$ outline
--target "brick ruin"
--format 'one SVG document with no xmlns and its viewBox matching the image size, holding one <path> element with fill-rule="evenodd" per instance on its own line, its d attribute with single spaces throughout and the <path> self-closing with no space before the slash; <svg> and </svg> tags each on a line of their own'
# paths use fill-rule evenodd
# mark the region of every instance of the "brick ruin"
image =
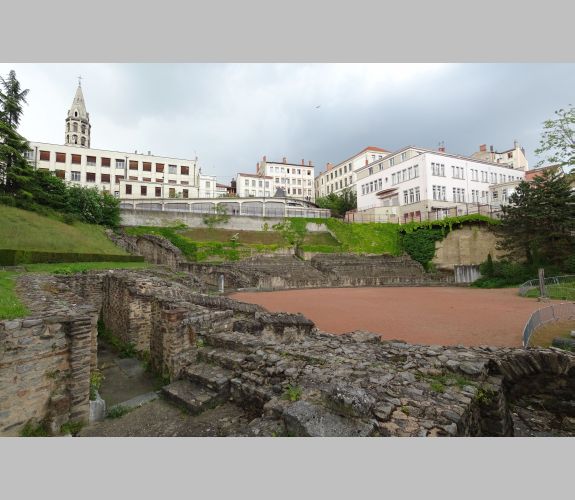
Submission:
<svg viewBox="0 0 575 500">
<path fill-rule="evenodd" d="M 132 343 L 138 352 L 148 354 L 153 369 L 171 380 L 161 391 L 167 399 L 196 414 L 230 400 L 250 413 L 252 419 L 241 435 L 258 436 L 282 435 L 309 436 L 510 436 L 518 433 L 522 424 L 513 416 L 518 413 L 524 421 L 537 420 L 530 411 L 534 401 L 544 405 L 552 416 L 555 434 L 574 435 L 575 354 L 555 349 L 409 345 L 362 331 L 338 336 L 317 330 L 313 322 L 300 315 L 267 312 L 259 306 L 242 303 L 225 297 L 198 293 L 197 278 L 157 269 L 142 271 L 87 272 L 69 276 L 23 275 L 18 282 L 18 290 L 34 315 L 29 318 L 0 322 L 0 435 L 16 435 L 28 421 L 45 421 L 55 433 L 64 422 L 87 419 L 89 404 L 89 376 L 97 361 L 97 320 L 100 316 L 107 329 L 124 341 Z M 338 257 L 330 258 L 323 269 L 337 269 Z"/>
</svg>

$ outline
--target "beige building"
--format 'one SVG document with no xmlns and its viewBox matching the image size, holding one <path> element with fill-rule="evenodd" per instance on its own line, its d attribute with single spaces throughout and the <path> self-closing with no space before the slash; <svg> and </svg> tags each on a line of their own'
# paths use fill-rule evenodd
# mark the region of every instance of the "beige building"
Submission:
<svg viewBox="0 0 575 500">
<path fill-rule="evenodd" d="M 270 191 L 270 196 L 274 196 L 280 194 L 285 197 L 299 199 L 314 202 L 315 198 L 314 185 L 314 168 L 311 161 L 309 160 L 307 166 L 302 158 L 301 164 L 288 163 L 287 158 L 283 158 L 282 162 L 272 162 L 268 161 L 265 155 L 261 161 L 256 164 L 256 171 L 258 176 L 271 178 Z M 241 196 L 239 178 L 237 188 L 238 196 Z"/>
<path fill-rule="evenodd" d="M 479 151 L 472 154 L 471 158 L 497 164 L 505 165 L 517 170 L 527 171 L 529 167 L 524 148 L 520 147 L 518 142 L 514 140 L 514 148 L 500 152 L 494 150 L 493 146 L 490 146 L 489 151 L 485 144 L 479 146 Z"/>
<path fill-rule="evenodd" d="M 368 146 L 358 153 L 334 166 L 333 164 L 327 162 L 326 171 L 320 173 L 315 179 L 314 185 L 316 198 L 327 196 L 331 193 L 340 193 L 343 189 L 350 188 L 357 192 L 356 186 L 357 178 L 356 171 L 366 165 L 381 159 L 390 152 L 381 148 L 372 146 Z"/>
<path fill-rule="evenodd" d="M 81 86 L 79 84 L 74 98 L 65 120 L 65 130 L 64 145 L 39 142 L 29 142 L 31 149 L 27 155 L 28 161 L 38 169 L 52 172 L 58 177 L 72 184 L 87 187 L 94 187 L 107 192 L 123 200 L 157 198 L 216 198 L 216 177 L 202 174 L 197 159 L 186 159 L 163 156 L 152 155 L 150 151 L 143 153 L 135 152 L 131 153 L 91 148 L 91 132 L 90 117 L 87 111 Z"/>
</svg>

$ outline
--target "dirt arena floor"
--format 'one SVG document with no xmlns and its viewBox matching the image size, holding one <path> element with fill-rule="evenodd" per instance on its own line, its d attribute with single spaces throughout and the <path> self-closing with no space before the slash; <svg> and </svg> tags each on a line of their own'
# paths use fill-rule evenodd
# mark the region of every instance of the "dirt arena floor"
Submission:
<svg viewBox="0 0 575 500">
<path fill-rule="evenodd" d="M 522 330 L 532 312 L 546 305 L 534 299 L 518 297 L 516 289 L 482 289 L 447 287 L 385 287 L 381 288 L 343 288 L 290 290 L 271 292 L 240 292 L 230 296 L 237 300 L 258 304 L 273 312 L 299 312 L 315 322 L 318 329 L 332 333 L 344 333 L 356 330 L 366 330 L 381 334 L 382 338 L 403 340 L 410 343 L 436 345 L 465 345 L 522 346 Z"/>
</svg>

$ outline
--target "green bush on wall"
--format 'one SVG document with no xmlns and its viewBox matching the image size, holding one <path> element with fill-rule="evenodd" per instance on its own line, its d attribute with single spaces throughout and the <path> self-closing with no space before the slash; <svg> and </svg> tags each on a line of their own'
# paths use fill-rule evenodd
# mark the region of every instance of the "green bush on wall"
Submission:
<svg viewBox="0 0 575 500">
<path fill-rule="evenodd" d="M 87 262 L 144 262 L 143 256 L 123 255 L 99 254 L 83 253 L 69 253 L 47 252 L 18 250 L 6 249 L 0 249 L 0 266 L 11 266 L 23 264 L 50 263 Z"/>
<path fill-rule="evenodd" d="M 440 229 L 419 229 L 419 230 L 404 234 L 403 237 L 403 247 L 410 257 L 423 265 L 427 269 L 435 254 L 435 241 L 441 241 L 445 236 L 444 231 Z"/>
</svg>

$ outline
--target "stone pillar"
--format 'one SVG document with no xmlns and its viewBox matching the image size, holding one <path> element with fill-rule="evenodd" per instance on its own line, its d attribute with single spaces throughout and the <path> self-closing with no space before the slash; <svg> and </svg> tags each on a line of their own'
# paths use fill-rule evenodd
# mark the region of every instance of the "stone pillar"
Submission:
<svg viewBox="0 0 575 500">
<path fill-rule="evenodd" d="M 87 421 L 89 416 L 89 400 L 90 372 L 92 341 L 92 326 L 93 328 L 92 316 L 78 318 L 72 322 L 68 331 L 70 356 L 70 381 L 68 386 L 70 397 L 70 420 L 82 420 Z"/>
</svg>

